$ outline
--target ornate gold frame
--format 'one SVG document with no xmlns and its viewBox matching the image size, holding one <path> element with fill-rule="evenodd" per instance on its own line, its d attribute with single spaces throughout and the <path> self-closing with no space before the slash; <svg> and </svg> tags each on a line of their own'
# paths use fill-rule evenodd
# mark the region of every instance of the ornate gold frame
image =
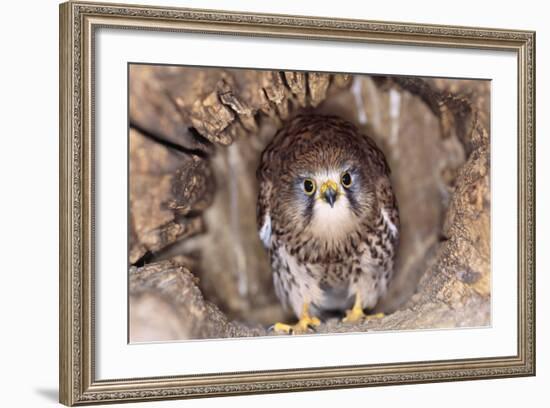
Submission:
<svg viewBox="0 0 550 408">
<path fill-rule="evenodd" d="M 70 2 L 60 5 L 60 401 L 67 405 L 114 402 L 306 390 L 535 375 L 535 32 L 524 31 L 305 17 L 141 6 Z M 94 182 L 93 177 L 93 63 L 92 58 L 94 30 L 101 26 L 139 29 L 348 41 L 364 41 L 391 44 L 406 44 L 516 51 L 518 64 L 518 161 L 519 210 L 518 247 L 518 355 L 491 358 L 346 367 L 334 367 L 242 373 L 130 379 L 96 380 L 94 374 L 94 351 L 93 284 L 94 280 L 93 223 Z"/>
</svg>

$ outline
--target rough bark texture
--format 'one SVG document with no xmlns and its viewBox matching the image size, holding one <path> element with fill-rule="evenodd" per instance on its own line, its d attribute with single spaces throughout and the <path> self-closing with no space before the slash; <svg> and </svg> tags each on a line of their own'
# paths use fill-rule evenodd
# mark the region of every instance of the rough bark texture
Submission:
<svg viewBox="0 0 550 408">
<path fill-rule="evenodd" d="M 255 210 L 257 189 L 255 174 L 260 153 L 283 121 L 300 112 L 312 111 L 339 115 L 372 132 L 388 160 L 403 222 L 396 274 L 387 296 L 376 308 L 387 313 L 385 318 L 349 326 L 334 319 L 321 324 L 317 332 L 328 332 L 480 326 L 490 323 L 490 185 L 489 122 L 490 91 L 489 82 L 315 73 L 169 67 L 132 65 L 130 71 L 130 264 L 130 339 L 136 341 L 269 335 L 268 325 L 288 318 L 274 295 L 270 268 L 256 232 Z"/>
<path fill-rule="evenodd" d="M 204 220 L 198 216 L 182 217 L 184 215 L 203 210 L 209 205 L 213 195 L 212 181 L 207 163 L 194 156 L 185 155 L 175 150 L 168 149 L 145 136 L 132 128 L 129 137 L 130 154 L 129 175 L 129 247 L 129 260 L 132 265 L 148 255 L 156 253 L 178 240 L 204 231 Z"/>
</svg>

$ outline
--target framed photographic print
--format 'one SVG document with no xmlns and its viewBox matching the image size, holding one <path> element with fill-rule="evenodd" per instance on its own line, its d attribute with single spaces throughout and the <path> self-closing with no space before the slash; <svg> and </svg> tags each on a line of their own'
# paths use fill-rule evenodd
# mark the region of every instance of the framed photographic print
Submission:
<svg viewBox="0 0 550 408">
<path fill-rule="evenodd" d="M 337 388 L 535 375 L 535 116 L 535 32 L 460 27 L 79 2 L 60 5 L 60 401 L 67 405 Z"/>
</svg>

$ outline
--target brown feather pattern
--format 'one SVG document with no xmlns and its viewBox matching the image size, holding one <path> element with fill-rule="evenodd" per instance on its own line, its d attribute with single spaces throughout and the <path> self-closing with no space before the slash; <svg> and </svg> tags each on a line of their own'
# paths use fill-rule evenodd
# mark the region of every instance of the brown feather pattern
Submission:
<svg viewBox="0 0 550 408">
<path fill-rule="evenodd" d="M 284 305 L 291 308 L 298 316 L 303 302 L 311 303 L 314 312 L 321 317 L 325 312 L 334 311 L 341 312 L 353 302 L 355 293 L 361 293 L 365 308 L 372 308 L 385 293 L 392 276 L 399 233 L 399 215 L 389 176 L 390 171 L 383 154 L 370 137 L 359 132 L 353 124 L 334 116 L 312 115 L 301 115 L 287 122 L 273 138 L 263 152 L 257 173 L 259 184 L 257 211 L 258 229 L 270 255 L 276 292 Z M 337 205 L 329 206 L 317 193 L 309 198 L 302 189 L 305 178 L 317 180 L 320 185 L 326 176 L 340 184 Z M 353 182 L 349 189 L 343 186 L 338 176 L 345 172 L 351 175 Z"/>
</svg>

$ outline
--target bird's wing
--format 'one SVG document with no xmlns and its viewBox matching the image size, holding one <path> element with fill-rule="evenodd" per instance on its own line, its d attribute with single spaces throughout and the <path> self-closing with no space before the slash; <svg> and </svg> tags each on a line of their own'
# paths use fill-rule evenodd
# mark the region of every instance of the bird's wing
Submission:
<svg viewBox="0 0 550 408">
<path fill-rule="evenodd" d="M 272 241 L 272 232 L 271 207 L 274 184 L 272 180 L 275 180 L 278 176 L 281 165 L 281 153 L 286 146 L 284 133 L 280 129 L 268 146 L 262 153 L 259 166 L 257 172 L 257 177 L 259 184 L 259 190 L 257 206 L 257 226 L 259 235 L 266 249 L 270 249 Z"/>
<path fill-rule="evenodd" d="M 263 179 L 265 180 L 260 180 L 258 201 L 257 204 L 257 218 L 258 232 L 261 240 L 265 248 L 267 249 L 271 248 L 272 225 L 271 221 L 270 206 L 271 198 L 272 182 L 269 180 Z"/>
<path fill-rule="evenodd" d="M 376 183 L 377 194 L 379 206 L 382 218 L 387 225 L 393 236 L 397 238 L 400 225 L 399 213 L 395 196 L 391 185 L 390 176 L 390 169 L 383 153 L 368 135 L 364 139 L 364 149 L 379 173 L 379 177 Z"/>
<path fill-rule="evenodd" d="M 383 219 L 389 230 L 394 238 L 398 238 L 399 233 L 400 221 L 396 199 L 391 186 L 390 181 L 387 175 L 382 175 L 377 182 L 377 194 L 380 211 Z"/>
<path fill-rule="evenodd" d="M 272 180 L 276 169 L 276 163 L 278 157 L 276 144 L 271 143 L 262 154 L 259 166 L 257 172 L 257 177 L 259 184 L 259 191 L 257 205 L 257 225 L 259 236 L 265 248 L 270 250 L 272 241 L 272 229 L 271 210 L 273 184 Z M 279 137 L 276 134 L 275 138 Z"/>
</svg>

